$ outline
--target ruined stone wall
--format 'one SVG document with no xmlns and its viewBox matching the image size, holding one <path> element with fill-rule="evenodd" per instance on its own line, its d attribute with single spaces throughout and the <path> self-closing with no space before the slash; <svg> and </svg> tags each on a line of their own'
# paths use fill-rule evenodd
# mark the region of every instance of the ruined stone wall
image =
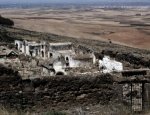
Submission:
<svg viewBox="0 0 150 115">
<path fill-rule="evenodd" d="M 141 67 L 141 66 L 150 68 L 150 57 L 149 59 L 144 57 L 141 56 L 143 55 L 137 54 L 139 55 L 132 53 L 122 52 L 118 52 L 110 50 L 107 50 L 103 51 L 103 54 L 108 55 L 120 61 L 125 61 L 131 63 L 129 64 L 133 64 L 137 66 Z"/>
<path fill-rule="evenodd" d="M 111 101 L 118 100 L 120 97 L 121 93 L 117 84 L 115 85 L 112 79 L 112 76 L 108 75 L 90 76 L 63 76 L 47 78 L 40 79 L 26 80 L 22 80 L 15 74 L 8 74 L 4 74 L 0 76 L 0 103 L 5 106 L 22 109 L 38 106 L 45 107 L 60 106 L 58 105 L 66 106 L 77 105 L 96 104 L 100 103 L 102 104 L 106 104 Z"/>
</svg>

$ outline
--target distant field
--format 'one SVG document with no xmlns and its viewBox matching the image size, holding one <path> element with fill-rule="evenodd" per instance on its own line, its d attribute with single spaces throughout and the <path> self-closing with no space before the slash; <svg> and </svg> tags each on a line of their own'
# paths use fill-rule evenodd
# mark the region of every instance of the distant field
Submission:
<svg viewBox="0 0 150 115">
<path fill-rule="evenodd" d="M 101 40 L 109 41 L 107 40 L 110 40 L 116 43 L 125 45 L 139 48 L 150 49 L 150 9 L 126 9 L 122 10 L 108 9 L 95 8 L 91 9 L 66 9 L 41 9 L 35 8 L 37 9 L 0 9 L 0 14 L 5 17 L 7 17 L 13 19 L 15 23 L 15 27 L 18 27 L 30 30 L 41 32 L 45 32 L 72 37 L 85 39 L 84 38 L 90 39 Z"/>
</svg>

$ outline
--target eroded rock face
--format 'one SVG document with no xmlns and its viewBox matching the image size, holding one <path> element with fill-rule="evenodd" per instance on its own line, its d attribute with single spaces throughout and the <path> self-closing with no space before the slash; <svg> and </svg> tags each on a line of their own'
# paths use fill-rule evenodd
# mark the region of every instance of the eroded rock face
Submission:
<svg viewBox="0 0 150 115">
<path fill-rule="evenodd" d="M 61 105 L 62 106 L 66 105 L 66 104 L 70 106 L 73 105 L 78 105 L 95 104 L 100 103 L 104 104 L 119 98 L 119 94 L 120 94 L 117 89 L 116 85 L 113 84 L 113 80 L 111 75 L 107 74 L 106 75 L 92 76 L 60 76 L 48 78 L 39 79 L 39 78 L 31 80 L 22 80 L 15 74 L 8 74 L 10 73 L 3 75 L 0 76 L 0 84 L 1 82 L 0 89 L 0 102 L 2 105 L 14 108 L 24 109 L 33 107 L 38 106 L 48 107 Z"/>
</svg>

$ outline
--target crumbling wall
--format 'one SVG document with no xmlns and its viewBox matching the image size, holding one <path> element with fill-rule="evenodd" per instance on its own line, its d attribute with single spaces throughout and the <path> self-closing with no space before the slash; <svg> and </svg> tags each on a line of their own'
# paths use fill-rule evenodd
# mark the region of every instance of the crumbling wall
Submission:
<svg viewBox="0 0 150 115">
<path fill-rule="evenodd" d="M 144 57 L 142 57 L 142 55 L 134 53 L 124 52 L 118 52 L 110 50 L 105 50 L 101 52 L 104 53 L 102 54 L 108 55 L 120 61 L 125 61 L 131 63 L 129 64 L 133 64 L 137 66 L 141 66 L 150 68 L 150 58 L 148 59 Z"/>
<path fill-rule="evenodd" d="M 20 80 L 20 78 L 14 79 L 17 77 L 13 76 L 10 83 L 7 76 L 8 79 L 5 82 L 5 79 L 1 80 L 1 84 L 5 84 L 6 82 L 6 85 L 1 85 L 0 88 L 0 103 L 5 106 L 22 109 L 29 108 L 35 106 L 39 106 L 46 107 L 50 106 L 67 105 L 69 106 L 74 105 L 78 105 L 83 104 L 81 105 L 92 104 L 98 104 L 96 103 L 106 104 L 111 101 L 113 101 L 119 99 L 119 95 L 121 94 L 120 90 L 117 89 L 119 85 L 115 85 L 111 75 L 107 74 L 106 75 L 88 76 L 60 76 L 48 78 L 39 79 L 39 78 L 31 80 Z"/>
</svg>

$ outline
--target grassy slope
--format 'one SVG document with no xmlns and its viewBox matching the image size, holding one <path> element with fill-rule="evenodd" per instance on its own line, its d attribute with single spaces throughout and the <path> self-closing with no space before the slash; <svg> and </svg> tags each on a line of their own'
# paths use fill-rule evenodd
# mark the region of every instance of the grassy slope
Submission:
<svg viewBox="0 0 150 115">
<path fill-rule="evenodd" d="M 39 41 L 43 40 L 51 42 L 66 42 L 70 41 L 76 44 L 81 44 L 86 46 L 90 48 L 94 51 L 100 53 L 104 50 L 108 51 L 109 52 L 113 52 L 111 53 L 117 54 L 118 52 L 124 55 L 128 55 L 129 54 L 133 57 L 134 57 L 138 58 L 136 62 L 135 63 L 139 62 L 138 61 L 138 59 L 144 59 L 144 61 L 150 63 L 150 51 L 146 50 L 138 49 L 125 46 L 119 45 L 112 43 L 100 41 L 85 39 L 77 39 L 65 36 L 61 36 L 53 34 L 47 33 L 36 32 L 32 31 L 24 30 L 19 28 L 15 28 L 5 27 L 0 26 L 0 42 L 2 41 L 11 42 L 9 41 L 13 42 L 13 40 L 18 39 L 23 39 L 30 40 Z M 119 60 L 117 55 L 114 57 Z M 134 59 L 129 63 L 131 63 L 136 59 Z M 127 58 L 129 57 L 124 57 Z"/>
<path fill-rule="evenodd" d="M 105 49 L 110 50 L 121 52 L 133 53 L 135 55 L 141 55 L 141 56 L 150 58 L 150 51 L 143 50 L 127 47 L 115 44 L 112 43 L 112 44 L 105 42 L 98 41 L 92 40 L 85 40 L 73 39 L 69 37 L 59 36 L 52 34 L 45 33 L 33 32 L 25 30 L 15 28 L 5 27 L 0 27 L 0 35 L 1 37 L 0 42 L 13 42 L 13 40 L 18 39 L 37 40 L 35 41 L 46 40 L 50 42 L 68 41 L 70 41 L 77 44 L 82 44 L 87 46 L 91 48 L 97 52 L 100 52 Z M 108 111 L 108 106 L 105 108 L 100 109 L 98 115 L 101 113 L 104 115 L 109 115 L 113 110 L 114 111 L 119 111 L 119 113 L 118 115 L 121 114 L 123 115 L 123 113 L 120 113 L 125 111 L 120 111 L 116 108 L 111 108 L 112 106 L 110 108 L 110 113 L 109 112 L 109 111 L 102 113 L 102 111 L 100 110 L 107 109 Z M 1 113 L 6 113 L 6 115 L 7 115 L 10 113 L 6 110 L 1 109 L 0 112 Z M 19 113 L 15 112 L 14 111 L 14 115 L 16 115 Z M 117 115 L 117 112 L 116 114 Z"/>
</svg>

